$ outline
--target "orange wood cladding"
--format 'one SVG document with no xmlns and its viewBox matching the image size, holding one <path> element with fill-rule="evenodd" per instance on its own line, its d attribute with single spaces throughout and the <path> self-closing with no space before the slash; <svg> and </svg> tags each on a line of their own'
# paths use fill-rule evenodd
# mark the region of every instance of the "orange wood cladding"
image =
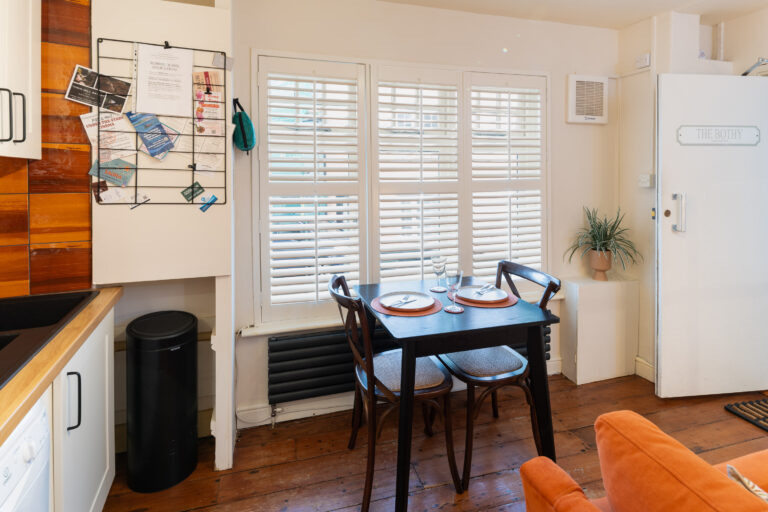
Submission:
<svg viewBox="0 0 768 512">
<path fill-rule="evenodd" d="M 30 246 L 30 265 L 31 293 L 48 293 L 90 288 L 91 242 L 72 242 L 70 243 L 35 244 Z"/>
<path fill-rule="evenodd" d="M 75 194 L 71 193 L 53 193 L 49 194 L 30 194 L 30 243 L 50 243 L 64 241 L 83 241 L 90 240 L 90 197 L 88 193 Z"/>
<path fill-rule="evenodd" d="M 91 287 L 91 245 L 90 180 L 87 174 L 90 164 L 90 146 L 78 115 L 91 111 L 89 107 L 63 99 L 76 64 L 90 66 L 90 0 L 42 0 L 41 80 L 42 84 L 42 160 L 0 158 L 0 297 L 81 289 Z"/>
<path fill-rule="evenodd" d="M 0 247 L 0 296 L 4 297 L 13 296 L 24 295 L 29 293 L 29 257 L 28 255 L 29 247 L 26 245 Z"/>
<path fill-rule="evenodd" d="M 26 193 L 28 189 L 27 178 L 27 160 L 23 159 L 15 158 L 0 157 L 0 193 Z"/>
</svg>

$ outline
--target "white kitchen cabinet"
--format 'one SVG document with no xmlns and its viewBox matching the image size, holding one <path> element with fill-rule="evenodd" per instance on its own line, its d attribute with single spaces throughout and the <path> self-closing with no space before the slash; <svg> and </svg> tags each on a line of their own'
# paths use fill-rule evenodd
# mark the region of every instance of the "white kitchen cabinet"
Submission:
<svg viewBox="0 0 768 512">
<path fill-rule="evenodd" d="M 115 474 L 114 431 L 114 310 L 111 310 L 55 379 L 53 385 L 53 464 L 54 512 L 89 512 L 102 510 Z"/>
<path fill-rule="evenodd" d="M 41 0 L 0 0 L 0 156 L 36 159 L 41 159 Z"/>
</svg>

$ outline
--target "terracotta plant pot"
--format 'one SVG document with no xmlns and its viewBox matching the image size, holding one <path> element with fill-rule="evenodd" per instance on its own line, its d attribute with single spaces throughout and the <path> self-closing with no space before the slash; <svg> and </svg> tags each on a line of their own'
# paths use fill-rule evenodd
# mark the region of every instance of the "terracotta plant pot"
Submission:
<svg viewBox="0 0 768 512">
<path fill-rule="evenodd" d="M 610 251 L 602 252 L 594 250 L 589 250 L 589 263 L 591 268 L 594 272 L 593 277 L 594 280 L 603 281 L 607 281 L 606 271 L 610 270 L 612 265 L 612 255 Z"/>
</svg>

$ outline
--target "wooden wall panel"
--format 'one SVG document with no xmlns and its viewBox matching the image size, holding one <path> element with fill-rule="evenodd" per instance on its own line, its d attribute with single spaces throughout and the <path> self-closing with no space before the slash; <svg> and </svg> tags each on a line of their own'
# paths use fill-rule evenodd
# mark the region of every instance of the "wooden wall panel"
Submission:
<svg viewBox="0 0 768 512">
<path fill-rule="evenodd" d="M 65 93 L 74 71 L 75 65 L 79 64 L 88 66 L 90 61 L 90 49 L 86 47 L 74 46 L 43 42 L 41 45 L 41 56 L 43 69 L 41 79 L 41 86 L 44 91 Z"/>
<path fill-rule="evenodd" d="M 43 142 L 56 143 L 67 143 L 88 144 L 89 142 L 79 116 L 90 111 L 89 107 L 65 99 L 63 94 L 49 93 L 42 93 L 42 129 L 41 138 Z"/>
<path fill-rule="evenodd" d="M 90 195 L 86 193 L 52 193 L 50 194 L 30 194 L 30 240 L 31 244 L 71 241 L 83 241 L 90 240 Z"/>
<path fill-rule="evenodd" d="M 90 47 L 90 0 L 42 0 L 42 41 L 86 47 Z"/>
<path fill-rule="evenodd" d="M 0 194 L 0 246 L 19 245 L 29 243 L 28 205 L 28 194 Z"/>
<path fill-rule="evenodd" d="M 0 247 L 0 297 L 8 297 L 29 294 L 29 246 L 25 245 L 12 246 Z"/>
<path fill-rule="evenodd" d="M 77 64 L 90 66 L 90 0 L 42 0 L 41 82 L 42 132 L 42 160 L 0 158 L 0 297 L 83 289 L 92 287 L 91 268 L 91 242 L 90 179 L 87 173 L 90 168 L 90 145 L 79 116 L 90 111 L 90 107 L 64 99 L 64 93 Z"/>
<path fill-rule="evenodd" d="M 25 193 L 28 191 L 27 176 L 27 160 L 16 158 L 0 157 L 0 193 Z"/>
<path fill-rule="evenodd" d="M 70 243 L 32 244 L 30 252 L 30 293 L 49 293 L 89 288 L 92 284 L 91 277 L 91 242 L 73 242 Z"/>
<path fill-rule="evenodd" d="M 34 193 L 77 192 L 89 192 L 90 186 L 90 178 L 85 170 L 89 169 L 90 159 L 90 145 L 56 144 L 43 143 L 42 160 L 29 162 L 29 192 Z"/>
</svg>

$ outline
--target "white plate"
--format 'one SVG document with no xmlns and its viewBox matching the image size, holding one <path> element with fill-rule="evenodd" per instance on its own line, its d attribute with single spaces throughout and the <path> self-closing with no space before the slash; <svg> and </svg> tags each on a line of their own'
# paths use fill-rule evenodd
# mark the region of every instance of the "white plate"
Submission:
<svg viewBox="0 0 768 512">
<path fill-rule="evenodd" d="M 477 292 L 485 285 L 468 285 L 470 286 L 465 286 L 459 289 L 457 293 L 457 297 L 471 302 L 486 303 L 493 303 L 502 302 L 508 298 L 507 292 L 495 287 L 479 296 Z"/>
<path fill-rule="evenodd" d="M 427 294 L 420 292 L 404 291 L 392 292 L 384 294 L 378 297 L 380 304 L 384 307 L 396 311 L 411 312 L 422 311 L 428 309 L 434 305 L 434 298 Z M 410 302 L 400 305 L 396 305 L 407 296 Z"/>
</svg>

